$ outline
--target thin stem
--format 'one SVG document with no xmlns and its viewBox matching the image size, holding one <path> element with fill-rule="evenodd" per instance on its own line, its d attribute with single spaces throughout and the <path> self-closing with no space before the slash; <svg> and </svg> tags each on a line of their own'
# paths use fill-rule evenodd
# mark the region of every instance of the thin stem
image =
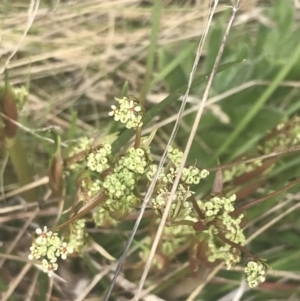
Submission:
<svg viewBox="0 0 300 301">
<path fill-rule="evenodd" d="M 247 249 L 240 245 L 235 243 L 228 239 L 223 234 L 219 232 L 217 235 L 222 241 L 235 248 L 246 254 L 249 258 L 251 258 L 255 260 L 257 258 L 251 254 Z"/>
<path fill-rule="evenodd" d="M 190 198 L 194 209 L 197 213 L 200 219 L 203 219 L 201 220 L 205 219 L 205 216 L 201 210 L 193 194 Z"/>
<path fill-rule="evenodd" d="M 184 221 L 176 222 L 172 222 L 172 224 L 170 225 L 174 226 L 181 225 L 185 225 L 189 226 L 194 227 L 195 222 L 188 220 L 182 220 Z"/>
<path fill-rule="evenodd" d="M 198 111 L 193 124 L 191 132 L 189 136 L 179 169 L 175 179 L 166 204 L 165 209 L 156 233 L 142 276 L 135 296 L 133 300 L 138 301 L 144 284 L 152 263 L 158 245 L 171 207 L 172 201 L 178 186 L 184 166 L 198 127 L 208 96 L 209 92 L 221 58 L 224 50 L 226 41 L 235 16 L 236 11 L 237 10 L 233 9 L 233 13 L 229 21 L 220 47 L 213 68 L 209 77 L 208 82 L 201 101 L 198 107 Z M 201 54 L 203 43 L 200 41 L 193 67 L 190 75 L 188 88 L 183 99 L 183 103 L 184 105 L 190 92 L 191 87 Z M 212 8 L 211 9 L 204 35 L 203 34 L 202 38 L 204 42 L 210 24 L 218 3 L 218 0 L 215 0 Z M 179 114 L 180 118 L 182 115 L 182 111 Z"/>
<path fill-rule="evenodd" d="M 136 133 L 135 140 L 134 148 L 138 148 L 140 146 L 141 138 L 141 127 L 137 127 L 136 129 Z"/>
<path fill-rule="evenodd" d="M 288 185 L 279 190 L 272 193 L 259 199 L 253 201 L 241 207 L 236 209 L 231 215 L 233 216 L 237 216 L 244 212 L 246 210 L 256 205 L 261 203 L 266 200 L 270 199 L 270 198 L 275 196 L 291 188 L 297 184 L 300 183 L 300 178 L 299 178 Z"/>
<path fill-rule="evenodd" d="M 70 218 L 65 222 L 52 228 L 51 231 L 56 231 L 68 225 L 78 219 L 84 216 L 90 212 L 91 210 L 95 208 L 99 205 L 106 200 L 107 196 L 105 194 L 103 190 L 96 195 L 96 196 L 91 199 L 89 203 L 82 207 L 79 212 Z"/>
</svg>

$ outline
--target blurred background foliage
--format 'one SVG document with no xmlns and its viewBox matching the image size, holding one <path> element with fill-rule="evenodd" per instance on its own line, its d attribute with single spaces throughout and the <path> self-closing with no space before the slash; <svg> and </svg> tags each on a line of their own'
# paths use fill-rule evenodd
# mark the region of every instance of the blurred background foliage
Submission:
<svg viewBox="0 0 300 301">
<path fill-rule="evenodd" d="M 42 1 L 31 28 L 8 66 L 10 83 L 14 86 L 30 84 L 30 92 L 27 103 L 19 114 L 19 122 L 32 131 L 18 130 L 26 150 L 26 156 L 33 168 L 37 179 L 46 175 L 50 157 L 55 153 L 55 147 L 34 134 L 53 139 L 53 132 L 62 137 L 62 142 L 70 145 L 83 136 L 93 137 L 100 142 L 108 135 L 118 151 L 130 140 L 130 133 L 114 122 L 108 115 L 115 96 L 120 97 L 126 89 L 130 95 L 139 96 L 148 71 L 149 47 L 154 46 L 154 65 L 151 73 L 148 92 L 144 103 L 149 113 L 144 132 L 148 135 L 156 125 L 158 129 L 151 148 L 158 161 L 170 136 L 181 102 L 180 95 L 184 94 L 206 18 L 210 1 L 187 1 L 171 0 L 157 1 L 161 7 L 153 8 L 153 1 L 106 1 L 96 0 L 74 1 Z M 241 4 L 221 61 L 222 68 L 214 80 L 208 103 L 203 115 L 187 161 L 202 168 L 212 168 L 243 157 L 252 158 L 260 155 L 257 146 L 274 126 L 287 121 L 300 113 L 299 87 L 300 65 L 299 45 L 300 29 L 300 2 L 291 0 L 245 1 Z M 252 252 L 267 260 L 272 269 L 265 284 L 254 290 L 244 289 L 242 300 L 299 300 L 300 263 L 299 212 L 295 210 L 260 233 L 248 246 Z M 68 286 L 59 281 L 49 296 L 42 292 L 51 291 L 51 284 L 44 275 L 35 280 L 37 270 L 32 269 L 22 277 L 11 292 L 11 285 L 24 264 L 16 260 L 7 260 L 0 273 L 0 288 L 3 292 L 2 300 L 23 300 L 23 288 L 33 286 L 34 295 L 31 300 L 73 300 L 75 294 L 79 300 L 101 300 L 110 283 L 108 263 L 92 251 L 66 265 L 61 274 L 72 283 Z M 184 117 L 174 143 L 179 149 L 184 150 L 196 112 L 222 39 L 231 10 L 231 1 L 220 1 L 198 69 Z M 162 271 L 152 270 L 147 285 L 157 284 L 152 293 L 166 300 L 184 300 L 205 277 L 200 272 L 202 279 L 190 277 L 186 253 L 182 252 Z M 1 67 L 20 40 L 28 19 L 29 1 L 5 0 L 0 3 L 1 28 L 0 57 Z M 247 211 L 249 225 L 245 233 L 250 236 L 299 202 L 299 186 Z M 267 173 L 262 185 L 240 202 L 246 202 L 263 196 L 288 184 L 290 179 L 299 176 L 300 157 L 298 153 L 282 157 Z M 237 289 L 243 286 L 241 268 L 234 271 L 222 270 L 204 287 L 197 300 L 233 300 Z M 31 213 L 34 208 L 5 210 L 24 203 L 17 196 L 1 202 L 0 233 L 3 254 L 26 221 L 26 210 Z M 123 222 L 113 229 L 96 229 L 90 224 L 90 236 L 116 258 L 121 255 L 134 221 L 134 215 L 133 220 Z M 143 266 L 138 261 L 138 254 L 143 247 L 143 239 L 153 231 L 149 218 L 144 218 L 133 247 L 137 248 L 124 267 L 124 281 L 138 282 Z M 1 190 L 4 194 L 18 187 L 10 162 L 5 163 L 5 151 L 2 147 Z M 80 285 L 86 287 L 90 278 L 95 279 L 104 268 L 109 277 L 99 278 L 85 299 L 80 299 L 75 293 Z M 214 172 L 208 180 L 195 187 L 196 195 L 200 197 L 211 193 L 214 179 Z M 30 234 L 23 238 L 19 238 L 12 254 L 23 257 L 30 242 Z M 76 192 L 75 177 L 66 181 L 67 201 L 72 202 Z M 55 220 L 57 211 L 51 204 L 36 215 L 45 216 L 50 223 Z M 119 283 L 113 298 L 130 297 L 130 289 Z M 152 37 L 154 24 L 159 24 L 157 41 Z M 46 193 L 47 188 L 43 185 L 40 189 L 41 196 Z M 181 266 L 185 267 L 179 273 L 173 272 Z M 28 233 L 34 228 L 31 223 Z M 4 83 L 4 74 L 0 78 Z"/>
</svg>

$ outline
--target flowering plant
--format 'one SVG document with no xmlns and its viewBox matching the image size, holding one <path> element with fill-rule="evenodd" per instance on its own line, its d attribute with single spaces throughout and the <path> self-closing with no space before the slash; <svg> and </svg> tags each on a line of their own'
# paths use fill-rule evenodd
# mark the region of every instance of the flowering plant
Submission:
<svg viewBox="0 0 300 301">
<path fill-rule="evenodd" d="M 112 110 L 109 114 L 129 128 L 136 129 L 136 137 L 134 145 L 128 147 L 126 151 L 118 156 L 113 156 L 111 144 L 105 143 L 96 146 L 92 146 L 92 141 L 86 138 L 74 149 L 70 152 L 69 157 L 77 157 L 77 162 L 67 160 L 69 170 L 75 170 L 80 171 L 77 178 L 78 194 L 78 200 L 82 205 L 83 209 L 76 214 L 64 225 L 68 224 L 70 230 L 61 239 L 55 229 L 60 229 L 61 225 L 48 232 L 47 227 L 37 229 L 30 250 L 29 259 L 40 260 L 44 271 L 50 276 L 58 269 L 58 258 L 66 259 L 69 254 L 81 254 L 89 243 L 84 215 L 93 208 L 86 207 L 90 199 L 95 197 L 98 201 L 93 211 L 93 219 L 96 225 L 104 227 L 115 225 L 126 218 L 134 210 L 140 206 L 148 187 L 158 171 L 158 165 L 154 163 L 150 148 L 151 138 L 141 138 L 141 128 L 143 123 L 144 109 L 137 99 L 132 97 L 117 99 L 119 106 L 112 105 Z M 191 243 L 191 260 L 195 262 L 199 261 L 199 249 L 204 247 L 206 259 L 209 263 L 224 262 L 228 270 L 241 260 L 241 253 L 244 252 L 249 258 L 245 271 L 250 286 L 254 287 L 260 282 L 264 282 L 267 271 L 267 265 L 261 260 L 250 254 L 244 247 L 246 241 L 243 231 L 243 222 L 244 215 L 236 210 L 234 205 L 236 198 L 235 194 L 224 195 L 220 194 L 212 195 L 205 199 L 196 199 L 193 189 L 193 185 L 197 185 L 210 174 L 207 169 L 200 169 L 195 166 L 185 166 L 182 171 L 178 188 L 172 201 L 171 209 L 168 215 L 167 225 L 157 257 L 154 260 L 154 267 L 162 268 L 167 259 L 171 259 L 176 254 L 176 250 L 186 243 Z M 160 219 L 164 211 L 182 160 L 183 152 L 171 146 L 168 150 L 168 162 L 159 172 L 153 193 L 150 202 L 150 207 L 156 216 L 156 222 Z M 145 260 L 148 255 L 146 249 L 140 253 L 140 259 Z M 146 243 L 150 244 L 152 239 L 147 239 Z M 173 239 L 164 239 L 164 235 L 168 237 Z"/>
</svg>

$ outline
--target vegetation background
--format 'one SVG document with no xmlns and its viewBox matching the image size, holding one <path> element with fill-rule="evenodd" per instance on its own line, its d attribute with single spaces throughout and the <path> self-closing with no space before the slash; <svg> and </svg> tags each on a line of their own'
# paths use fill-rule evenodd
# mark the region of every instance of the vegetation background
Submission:
<svg viewBox="0 0 300 301">
<path fill-rule="evenodd" d="M 62 202 L 47 198 L 48 170 L 49 161 L 55 151 L 52 132 L 59 134 L 65 143 L 87 136 L 100 140 L 109 135 L 112 140 L 125 131 L 107 115 L 115 97 L 120 97 L 125 90 L 143 100 L 147 109 L 156 108 L 144 130 L 146 134 L 159 127 L 151 147 L 157 161 L 166 146 L 181 104 L 178 95 L 183 94 L 193 65 L 198 44 L 206 24 L 210 0 L 165 0 L 157 1 L 125 0 L 43 1 L 37 6 L 37 1 L 5 0 L 0 3 L 1 32 L 0 49 L 1 69 L 14 49 L 19 48 L 7 67 L 10 85 L 15 86 L 31 84 L 28 100 L 19 115 L 19 136 L 24 146 L 23 156 L 34 169 L 34 184 L 39 187 L 40 198 L 48 202 L 39 210 L 39 199 L 29 203 L 19 195 L 17 179 L 2 141 L 1 147 L 0 260 L 0 282 L 1 300 L 102 300 L 113 276 L 114 264 L 101 256 L 101 247 L 117 258 L 121 256 L 134 221 L 123 222 L 113 229 L 96 229 L 91 225 L 88 230 L 95 242 L 82 257 L 67 262 L 59 271 L 60 278 L 48 278 L 26 260 L 33 230 L 36 226 L 56 221 Z M 300 112 L 300 3 L 296 0 L 243 0 L 240 4 L 221 62 L 223 69 L 214 80 L 210 95 L 189 155 L 188 162 L 202 168 L 211 168 L 241 159 L 244 154 L 249 158 L 258 156 L 257 145 L 275 125 L 289 120 Z M 183 249 L 163 270 L 152 270 L 145 285 L 146 295 L 143 300 L 203 300 L 207 301 L 246 300 L 300 300 L 299 286 L 300 278 L 300 254 L 299 185 L 247 211 L 248 226 L 245 235 L 255 238 L 247 246 L 252 252 L 265 259 L 272 268 L 266 282 L 254 290 L 248 288 L 243 277 L 242 264 L 231 271 L 213 267 L 201 270 L 195 278 L 190 272 L 188 258 Z M 219 1 L 197 71 L 194 85 L 174 145 L 183 151 L 207 81 L 205 75 L 209 74 L 220 46 L 231 11 L 232 1 Z M 291 179 L 299 177 L 300 156 L 297 152 L 282 157 L 264 175 L 264 181 L 243 199 L 237 201 L 242 203 L 262 197 L 287 185 Z M 135 239 L 130 256 L 119 278 L 111 300 L 126 300 L 132 297 L 144 266 L 138 260 L 138 255 L 143 249 L 143 238 L 149 234 L 149 220 L 145 217 Z M 211 193 L 214 178 L 214 173 L 195 190 L 196 194 L 202 196 Z M 67 195 L 71 200 L 76 191 L 75 179 L 68 179 L 67 184 Z M 170 104 L 161 110 L 158 104 L 168 97 Z M 129 141 L 117 139 L 119 149 Z M 4 73 L 0 78 L 4 84 Z"/>
</svg>

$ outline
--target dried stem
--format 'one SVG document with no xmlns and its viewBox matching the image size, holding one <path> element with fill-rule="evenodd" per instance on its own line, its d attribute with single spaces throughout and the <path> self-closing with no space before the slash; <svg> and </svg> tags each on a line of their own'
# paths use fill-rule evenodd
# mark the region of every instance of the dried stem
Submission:
<svg viewBox="0 0 300 301">
<path fill-rule="evenodd" d="M 191 133 L 188 140 L 186 148 L 184 152 L 182 160 L 169 197 L 166 205 L 165 210 L 163 215 L 152 246 L 144 271 L 140 281 L 138 291 L 134 299 L 134 301 L 138 300 L 145 281 L 151 266 L 152 261 L 155 255 L 155 252 L 159 242 L 172 202 L 175 193 L 180 180 L 182 171 L 184 167 L 190 149 L 200 121 L 206 101 L 207 101 L 209 92 L 221 58 L 224 50 L 225 45 L 229 32 L 234 20 L 237 9 L 235 8 L 233 12 L 229 22 L 221 45 L 217 56 L 211 73 L 201 102 L 193 125 Z M 194 64 L 193 69 L 190 76 L 188 88 L 184 97 L 183 102 L 187 99 L 198 63 L 199 62 L 201 53 L 198 52 Z M 210 17 L 207 23 L 208 26 L 206 32 L 207 33 L 212 17 L 219 1 L 215 0 L 214 5 L 211 11 Z M 200 46 L 198 50 L 202 48 Z"/>
<path fill-rule="evenodd" d="M 81 218 L 90 212 L 90 211 L 98 206 L 105 201 L 107 197 L 106 196 L 103 190 L 90 200 L 88 204 L 87 204 L 80 209 L 79 212 L 70 218 L 65 222 L 52 228 L 51 231 L 55 232 L 56 231 L 68 225 L 78 219 Z"/>
</svg>

